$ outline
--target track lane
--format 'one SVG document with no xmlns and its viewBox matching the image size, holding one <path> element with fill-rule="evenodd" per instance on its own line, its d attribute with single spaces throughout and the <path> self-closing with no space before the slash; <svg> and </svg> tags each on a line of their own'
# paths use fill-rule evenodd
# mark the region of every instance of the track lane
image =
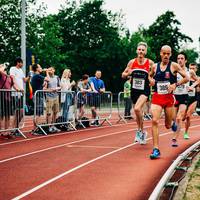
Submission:
<svg viewBox="0 0 200 200">
<path fill-rule="evenodd" d="M 9 167 L 12 171 L 7 171 L 10 176 L 5 178 L 5 183 L 8 178 L 12 181 L 13 177 L 16 177 L 17 182 L 13 184 L 8 184 L 11 188 L 15 188 L 19 185 L 23 187 L 21 188 L 18 187 L 18 192 L 27 188 L 33 187 L 36 185 L 49 178 L 49 179 L 65 170 L 69 170 L 83 163 L 88 161 L 89 159 L 93 159 L 106 153 L 112 151 L 112 149 L 104 148 L 96 148 L 103 145 L 106 147 L 112 146 L 119 147 L 129 143 L 133 140 L 133 131 L 125 133 L 116 135 L 112 135 L 100 138 L 82 142 L 78 145 L 84 146 L 80 148 L 76 147 L 67 147 L 67 152 L 65 147 L 59 148 L 54 152 L 52 150 L 42 153 L 42 157 L 40 154 L 36 155 L 31 155 L 26 158 L 10 161 L 3 166 L 4 173 Z M 10 191 L 8 188 L 4 188 L 4 192 Z M 88 146 L 93 144 L 94 148 L 88 148 Z M 12 166 L 15 166 L 14 172 L 13 171 Z M 160 130 L 165 131 L 165 127 Z M 15 172 L 21 172 L 17 175 Z M 146 149 L 146 146 L 141 148 Z M 197 120 L 195 123 L 199 124 Z M 39 176 L 35 176 L 36 173 Z M 23 186 L 27 186 L 24 189 Z"/>
<path fill-rule="evenodd" d="M 104 199 L 107 200 L 135 200 L 148 199 L 151 192 L 168 167 L 179 154 L 194 143 L 199 140 L 199 135 L 197 130 L 193 131 L 193 137 L 191 141 L 180 140 L 181 147 L 177 148 L 172 148 L 170 145 L 171 134 L 162 135 L 160 139 L 162 158 L 158 160 L 151 161 L 148 157 L 152 146 L 149 142 L 145 147 L 138 145 L 125 147 L 123 150 L 108 156 L 102 158 L 102 156 L 96 161 L 86 166 L 66 172 L 57 177 L 58 179 L 54 178 L 26 192 L 24 199 L 40 199 L 41 197 L 45 199 L 49 198 L 54 199 L 72 199 L 91 200 L 95 199 L 100 200 Z"/>
</svg>

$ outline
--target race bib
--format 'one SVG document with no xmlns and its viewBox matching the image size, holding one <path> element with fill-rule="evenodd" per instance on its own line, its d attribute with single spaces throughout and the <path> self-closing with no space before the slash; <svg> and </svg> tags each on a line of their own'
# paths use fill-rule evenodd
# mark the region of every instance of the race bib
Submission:
<svg viewBox="0 0 200 200">
<path fill-rule="evenodd" d="M 157 85 L 157 93 L 160 94 L 168 94 L 168 87 L 170 84 L 170 82 L 158 82 Z"/>
<path fill-rule="evenodd" d="M 177 86 L 174 93 L 177 94 L 187 94 L 187 92 L 186 85 L 184 84 L 182 85 Z"/>
<path fill-rule="evenodd" d="M 134 77 L 133 82 L 132 88 L 139 90 L 144 90 L 145 82 L 145 80 L 143 79 L 135 78 Z"/>
<path fill-rule="evenodd" d="M 192 91 L 188 91 L 188 95 L 191 97 L 194 97 L 195 95 L 195 89 L 194 87 Z"/>
</svg>

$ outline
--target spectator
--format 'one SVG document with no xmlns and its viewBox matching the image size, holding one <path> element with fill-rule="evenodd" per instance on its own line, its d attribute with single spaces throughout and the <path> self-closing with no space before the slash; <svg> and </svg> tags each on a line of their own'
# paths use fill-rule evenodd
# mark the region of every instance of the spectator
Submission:
<svg viewBox="0 0 200 200">
<path fill-rule="evenodd" d="M 10 117 L 12 113 L 12 108 L 13 108 L 12 104 L 11 93 L 10 91 L 0 91 L 0 130 L 5 130 L 5 131 L 3 135 L 8 139 L 13 137 L 12 134 L 6 131 L 10 126 Z M 6 68 L 6 66 L 2 64 L 0 64 L 0 90 L 11 90 L 12 86 L 16 91 L 20 91 L 14 83 L 13 79 L 11 76 L 7 75 Z M 1 125 L 4 124 L 4 127 Z"/>
<path fill-rule="evenodd" d="M 105 87 L 103 79 L 102 81 L 101 78 L 102 74 L 100 70 L 97 70 L 95 73 L 95 77 L 91 77 L 90 80 L 91 87 L 93 92 L 90 96 L 90 98 L 89 103 L 91 107 L 92 117 L 94 120 L 95 121 L 91 123 L 91 125 L 95 125 L 97 126 L 99 125 L 99 121 L 98 119 L 99 117 L 97 115 L 97 107 L 100 107 L 100 94 L 105 92 Z"/>
<path fill-rule="evenodd" d="M 78 110 L 79 108 L 78 119 L 80 119 L 84 116 L 85 110 L 84 111 L 84 106 L 86 103 L 86 94 L 87 92 L 91 92 L 91 86 L 89 82 L 89 76 L 86 74 L 85 73 L 82 77 L 82 79 L 78 82 L 78 86 L 77 86 L 79 94 L 78 92 L 77 106 Z"/>
<path fill-rule="evenodd" d="M 131 114 L 132 103 L 131 96 L 131 76 L 129 76 L 128 75 L 127 80 L 124 84 L 124 101 L 125 105 L 124 118 L 127 119 L 132 119 Z"/>
<path fill-rule="evenodd" d="M 20 91 L 24 91 L 24 83 L 25 83 L 31 78 L 29 77 L 26 78 L 24 73 L 22 69 L 23 64 L 23 60 L 19 57 L 17 57 L 14 62 L 14 66 L 10 68 L 10 75 L 13 79 L 16 86 Z M 19 126 L 19 124 L 23 116 L 23 106 L 24 102 L 23 101 L 23 97 L 22 92 L 19 96 L 19 93 L 15 92 L 17 93 L 12 93 L 13 99 L 14 97 L 15 107 L 15 114 L 14 123 L 16 128 L 20 127 Z"/>
<path fill-rule="evenodd" d="M 71 76 L 72 74 L 71 75 L 71 70 L 69 69 L 65 69 L 63 72 L 61 80 L 61 100 L 62 116 L 64 121 L 67 121 L 69 117 L 69 109 L 71 104 L 72 106 L 72 97 L 73 97 L 71 93 L 66 93 L 68 90 L 68 92 L 72 90 L 72 87 L 76 85 L 75 81 L 70 81 Z"/>
<path fill-rule="evenodd" d="M 45 77 L 41 75 L 41 74 L 43 70 L 39 64 L 33 64 L 32 67 L 33 75 L 31 79 L 31 83 L 33 91 L 33 95 L 35 95 L 36 91 L 41 90 L 43 90 L 44 82 L 44 80 L 48 81 L 48 77 L 45 78 Z M 42 92 L 38 92 L 40 93 L 37 93 L 35 98 L 33 99 L 34 105 L 36 109 L 36 120 L 34 122 L 34 133 L 36 128 L 37 128 L 36 125 L 38 122 L 40 116 L 44 114 L 44 96 Z M 48 71 L 46 70 L 45 70 L 46 72 Z M 48 73 L 47 74 L 48 76 Z"/>
<path fill-rule="evenodd" d="M 57 118 L 57 115 L 59 111 L 59 94 L 56 92 L 59 91 L 61 89 L 60 85 L 60 81 L 59 77 L 55 75 L 55 68 L 53 67 L 49 67 L 47 72 L 48 76 L 47 74 L 48 82 L 46 79 L 44 82 L 44 87 L 43 89 L 48 91 L 46 94 L 46 105 L 47 119 L 47 123 L 50 124 L 55 123 Z M 53 125 L 50 125 L 49 130 L 49 132 L 60 132 L 60 130 Z"/>
</svg>

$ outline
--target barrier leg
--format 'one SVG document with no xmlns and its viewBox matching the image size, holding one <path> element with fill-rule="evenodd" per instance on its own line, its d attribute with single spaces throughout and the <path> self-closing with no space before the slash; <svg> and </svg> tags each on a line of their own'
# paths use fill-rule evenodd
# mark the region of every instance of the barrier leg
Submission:
<svg viewBox="0 0 200 200">
<path fill-rule="evenodd" d="M 17 129 L 18 133 L 19 133 L 25 138 L 27 138 L 22 132 L 20 129 Z"/>
<path fill-rule="evenodd" d="M 47 134 L 42 127 L 43 126 L 38 125 L 37 127 L 45 134 L 43 135 L 47 135 Z"/>
</svg>

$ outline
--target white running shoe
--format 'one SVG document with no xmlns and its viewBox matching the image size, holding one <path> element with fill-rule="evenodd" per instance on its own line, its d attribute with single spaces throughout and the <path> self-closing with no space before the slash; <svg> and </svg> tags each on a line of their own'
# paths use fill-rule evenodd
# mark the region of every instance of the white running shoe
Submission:
<svg viewBox="0 0 200 200">
<path fill-rule="evenodd" d="M 143 145 L 147 143 L 146 138 L 147 140 L 147 132 L 145 130 L 142 134 L 141 132 L 140 140 L 140 144 Z"/>
<path fill-rule="evenodd" d="M 52 128 L 54 132 L 60 132 L 61 130 L 54 126 Z"/>
<path fill-rule="evenodd" d="M 142 131 L 138 130 L 137 129 L 134 141 L 137 142 L 139 142 L 140 144 L 141 136 L 141 132 Z"/>
</svg>

